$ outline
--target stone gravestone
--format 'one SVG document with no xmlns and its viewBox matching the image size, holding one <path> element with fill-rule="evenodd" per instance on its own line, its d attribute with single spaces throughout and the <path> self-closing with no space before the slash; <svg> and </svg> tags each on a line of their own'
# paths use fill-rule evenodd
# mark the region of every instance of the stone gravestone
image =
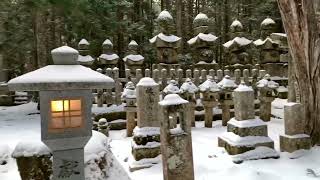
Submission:
<svg viewBox="0 0 320 180">
<path fill-rule="evenodd" d="M 118 59 L 119 61 L 119 56 L 117 54 L 113 53 L 113 46 L 112 42 L 108 39 L 107 39 L 103 42 L 102 47 L 102 51 L 104 52 L 100 55 L 98 59 L 100 64 L 103 66 L 104 72 L 106 69 L 107 68 L 113 68 L 117 67 Z"/>
<path fill-rule="evenodd" d="M 78 44 L 78 48 L 79 54 L 78 61 L 81 65 L 89 67 L 93 67 L 92 66 L 94 62 L 94 58 L 93 57 L 89 55 L 89 47 L 90 43 L 85 39 L 82 39 Z"/>
<path fill-rule="evenodd" d="M 183 99 L 177 94 L 168 94 L 163 100 L 159 102 L 160 108 L 159 115 L 161 123 L 161 145 L 162 159 L 164 180 L 194 180 L 193 155 L 192 151 L 191 128 L 191 124 L 190 113 L 195 113 L 190 111 L 189 106 L 189 102 Z M 180 123 L 176 128 L 170 129 L 170 120 L 169 116 L 176 113 L 180 114 Z"/>
<path fill-rule="evenodd" d="M 143 69 L 144 61 L 144 57 L 138 53 L 139 46 L 136 41 L 132 40 L 128 45 L 127 55 L 123 58 L 123 60 L 125 63 L 125 68 L 130 70 L 130 74 L 133 78 L 134 77 L 137 75 L 135 74 L 137 69 Z"/>
</svg>

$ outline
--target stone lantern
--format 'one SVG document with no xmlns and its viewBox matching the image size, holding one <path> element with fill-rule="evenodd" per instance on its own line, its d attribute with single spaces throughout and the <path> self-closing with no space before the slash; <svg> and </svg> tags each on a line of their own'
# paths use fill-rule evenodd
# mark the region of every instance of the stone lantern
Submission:
<svg viewBox="0 0 320 180">
<path fill-rule="evenodd" d="M 237 88 L 237 84 L 232 80 L 231 81 L 230 76 L 226 75 L 218 84 L 221 90 L 219 94 L 219 101 L 221 106 L 222 112 L 222 125 L 225 126 L 226 126 L 228 121 L 230 118 L 230 106 L 233 102 L 233 99 L 232 94 L 234 89 Z"/>
<path fill-rule="evenodd" d="M 138 54 L 138 50 L 139 46 L 136 41 L 132 40 L 129 44 L 128 46 L 128 50 L 127 54 L 123 59 L 123 60 L 125 63 L 125 68 L 130 70 L 131 75 L 134 75 L 135 78 L 136 69 L 143 69 L 144 57 L 142 55 Z"/>
<path fill-rule="evenodd" d="M 127 137 L 131 137 L 133 133 L 133 129 L 135 128 L 136 124 L 135 118 L 137 109 L 136 108 L 136 92 L 134 84 L 132 81 L 128 82 L 125 88 L 121 97 L 126 103 L 125 109 L 126 111 L 126 116 L 127 124 L 126 122 L 127 130 Z"/>
<path fill-rule="evenodd" d="M 218 96 L 220 91 L 219 87 L 213 79 L 213 77 L 211 76 L 207 76 L 207 80 L 199 86 L 200 91 L 201 95 L 202 102 L 204 106 L 205 112 L 205 127 L 212 128 L 213 115 L 213 109 L 218 103 Z"/>
<path fill-rule="evenodd" d="M 103 52 L 104 53 L 99 56 L 99 61 L 104 67 L 105 68 L 115 68 L 117 65 L 119 58 L 119 56 L 117 54 L 113 53 L 113 46 L 112 42 L 108 39 L 107 39 L 103 42 L 102 46 Z"/>
<path fill-rule="evenodd" d="M 179 67 L 177 53 L 179 46 L 180 48 L 181 38 L 176 36 L 172 34 L 173 23 L 173 19 L 171 15 L 168 11 L 164 10 L 159 15 L 157 19 L 158 24 L 160 28 L 160 33 L 149 40 L 151 44 L 153 44 L 157 49 L 157 60 L 159 64 L 158 69 L 165 69 L 169 72 L 170 69 L 178 69 Z"/>
<path fill-rule="evenodd" d="M 186 78 L 185 82 L 181 85 L 180 90 L 180 94 L 182 97 L 183 98 L 189 101 L 191 114 L 190 113 L 191 125 L 193 127 L 195 127 L 195 112 L 196 102 L 196 98 L 195 96 L 197 92 L 198 94 L 199 89 L 191 80 L 190 78 Z"/>
<path fill-rule="evenodd" d="M 264 121 L 270 121 L 271 115 L 271 103 L 274 99 L 274 92 L 279 86 L 279 84 L 271 80 L 269 74 L 266 74 L 262 80 L 258 81 L 257 86 L 259 92 L 258 96 L 260 101 L 260 118 Z"/>
<path fill-rule="evenodd" d="M 180 88 L 179 90 L 178 84 L 176 80 L 170 80 L 168 84 L 163 90 L 163 97 L 169 94 L 179 94 L 180 92 Z"/>
<path fill-rule="evenodd" d="M 260 26 L 261 30 L 261 39 L 265 39 L 269 36 L 276 31 L 276 22 L 272 19 L 268 17 L 269 18 L 267 18 L 262 21 Z"/>
<path fill-rule="evenodd" d="M 209 25 L 208 27 L 209 21 L 209 19 L 206 14 L 200 13 L 195 17 L 195 18 L 193 22 L 194 30 L 196 36 L 189 40 L 188 42 L 189 46 L 193 49 L 193 58 L 197 64 L 195 66 L 196 68 L 209 70 L 210 69 L 215 69 L 217 68 L 217 64 L 214 58 L 215 58 L 214 49 L 215 43 L 218 38 L 214 35 L 210 33 L 208 33 Z"/>
<path fill-rule="evenodd" d="M 78 51 L 67 46 L 64 46 L 51 51 L 54 65 L 50 65 L 18 77 L 9 81 L 9 87 L 11 90 L 40 91 L 41 138 L 44 143 L 50 148 L 53 153 L 53 180 L 71 179 L 84 180 L 84 147 L 92 135 L 92 122 L 91 118 L 92 96 L 92 89 L 107 88 L 112 88 L 114 85 L 114 80 L 93 70 L 77 64 L 78 55 Z"/>
<path fill-rule="evenodd" d="M 89 55 L 89 47 L 90 43 L 85 39 L 82 39 L 78 44 L 78 48 L 79 54 L 78 61 L 80 64 L 81 65 L 85 66 L 90 67 L 92 66 L 94 62 L 94 58 L 93 57 Z"/>
</svg>

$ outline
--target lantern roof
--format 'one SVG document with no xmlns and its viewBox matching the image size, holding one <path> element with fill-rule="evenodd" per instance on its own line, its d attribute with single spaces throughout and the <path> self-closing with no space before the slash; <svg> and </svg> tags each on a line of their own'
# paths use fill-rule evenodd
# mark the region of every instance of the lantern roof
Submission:
<svg viewBox="0 0 320 180">
<path fill-rule="evenodd" d="M 189 103 L 188 101 L 182 98 L 177 94 L 169 94 L 165 96 L 163 100 L 159 102 L 159 105 L 164 106 L 169 106 L 180 105 Z"/>
<path fill-rule="evenodd" d="M 87 89 L 110 88 L 114 86 L 114 81 L 113 79 L 98 72 L 94 71 L 89 68 L 77 64 L 78 55 L 79 55 L 78 51 L 68 46 L 64 46 L 59 48 L 52 50 L 51 54 L 54 61 L 55 65 L 49 65 L 44 67 L 15 78 L 8 82 L 9 89 L 14 91 L 19 90 L 33 91 L 56 90 L 64 90 Z"/>
<path fill-rule="evenodd" d="M 192 82 L 190 78 L 187 78 L 185 82 L 181 85 L 180 90 L 181 93 L 187 92 L 190 93 L 195 93 L 199 91 L 199 88 Z"/>
<path fill-rule="evenodd" d="M 81 39 L 79 43 L 77 44 L 82 45 L 90 45 L 90 43 L 85 39 Z"/>
</svg>

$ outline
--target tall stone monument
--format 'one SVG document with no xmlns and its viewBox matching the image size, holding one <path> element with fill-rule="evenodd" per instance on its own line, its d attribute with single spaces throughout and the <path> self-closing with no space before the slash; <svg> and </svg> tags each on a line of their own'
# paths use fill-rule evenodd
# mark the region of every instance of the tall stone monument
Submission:
<svg viewBox="0 0 320 180">
<path fill-rule="evenodd" d="M 81 65 L 85 66 L 90 67 L 92 66 L 94 62 L 94 58 L 93 57 L 89 55 L 89 47 L 90 43 L 85 39 L 81 39 L 79 43 L 78 44 L 78 48 L 79 54 L 78 61 Z"/>
<path fill-rule="evenodd" d="M 186 78 L 185 82 L 181 85 L 180 90 L 181 97 L 189 101 L 190 111 L 193 113 L 190 113 L 191 125 L 193 127 L 195 127 L 195 116 L 196 98 L 196 93 L 198 93 L 199 89 L 191 80 L 190 78 Z"/>
<path fill-rule="evenodd" d="M 219 147 L 224 147 L 229 154 L 232 155 L 240 154 L 254 149 L 259 146 L 265 146 L 270 148 L 274 148 L 274 143 L 271 138 L 268 137 L 267 124 L 260 119 L 255 117 L 254 106 L 254 92 L 252 88 L 247 86 L 243 82 L 238 88 L 234 90 L 234 99 L 235 117 L 230 120 L 227 125 L 227 132 L 222 135 L 218 137 L 218 143 Z"/>
<path fill-rule="evenodd" d="M 136 125 L 136 121 L 135 120 L 137 108 L 136 107 L 136 92 L 135 87 L 133 82 L 129 81 L 126 85 L 121 97 L 126 103 L 125 109 L 126 111 L 126 121 L 127 119 L 126 125 L 127 133 L 127 137 L 131 137 L 133 134 L 133 129 L 134 129 Z"/>
<path fill-rule="evenodd" d="M 137 69 L 143 69 L 144 61 L 144 57 L 138 53 L 139 46 L 136 41 L 132 40 L 128 45 L 127 55 L 123 58 L 123 60 L 125 63 L 125 68 L 130 70 L 130 73 L 132 77 L 135 77 L 137 75 L 135 74 Z"/>
<path fill-rule="evenodd" d="M 183 99 L 177 94 L 168 94 L 163 100 L 159 102 L 160 108 L 159 115 L 161 123 L 161 148 L 162 156 L 163 172 L 164 180 L 194 180 L 193 156 L 192 149 L 191 128 L 191 124 L 190 113 L 194 113 L 189 110 L 189 102 Z M 170 129 L 170 120 L 169 116 L 176 113 L 180 114 L 180 123 L 176 128 Z"/>
<path fill-rule="evenodd" d="M 108 39 L 107 39 L 103 42 L 102 46 L 102 50 L 103 52 L 99 57 L 99 62 L 101 66 L 102 66 L 105 71 L 106 69 L 107 68 L 113 68 L 117 67 L 118 59 L 119 61 L 119 56 L 113 52 L 113 46 L 112 42 Z"/>
</svg>

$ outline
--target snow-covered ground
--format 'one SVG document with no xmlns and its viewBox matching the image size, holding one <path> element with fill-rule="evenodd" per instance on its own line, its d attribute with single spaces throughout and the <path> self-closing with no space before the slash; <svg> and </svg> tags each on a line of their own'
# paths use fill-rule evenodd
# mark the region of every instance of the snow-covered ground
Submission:
<svg viewBox="0 0 320 180">
<path fill-rule="evenodd" d="M 215 121 L 212 128 L 204 128 L 203 122 L 197 122 L 196 127 L 192 129 L 193 150 L 193 154 L 195 174 L 197 180 L 201 180 L 220 179 L 227 180 L 236 178 L 242 180 L 303 180 L 314 179 L 316 177 L 307 173 L 313 171 L 320 174 L 320 147 L 315 147 L 308 151 L 301 151 L 293 154 L 285 153 L 280 153 L 280 159 L 274 159 L 247 161 L 241 164 L 234 164 L 231 158 L 224 149 L 217 146 L 217 137 L 221 134 L 226 131 L 226 128 L 221 126 L 221 121 Z M 40 139 L 40 116 L 33 102 L 28 104 L 12 107 L 0 107 L 0 155 L 7 154 L 6 151 L 12 152 L 17 143 L 21 141 L 27 141 L 36 139 Z M 125 138 L 125 130 L 119 131 L 110 131 L 110 143 L 111 150 L 116 158 L 128 173 L 131 179 L 136 180 L 146 179 L 159 180 L 163 180 L 162 171 L 162 165 L 160 163 L 150 168 L 133 172 L 129 172 L 129 167 L 131 152 L 131 138 Z M 14 159 L 9 158 L 7 165 L 0 165 L 0 180 L 18 180 L 20 179 L 16 164 Z M 279 151 L 279 134 L 283 134 L 284 130 L 283 124 L 283 120 L 278 118 L 274 118 L 268 123 L 269 135 L 275 142 L 276 151 Z M 287 101 L 283 100 L 277 99 L 272 103 L 273 107 L 272 112 L 276 117 L 283 117 L 283 104 Z M 110 180 L 114 179 L 117 180 L 126 173 L 117 169 L 110 172 Z M 117 111 L 122 109 L 122 106 L 121 107 L 100 108 L 94 107 L 93 111 L 97 113 L 105 111 Z M 90 143 L 91 148 L 96 143 Z M 119 163 L 116 160 L 114 166 Z M 101 144 L 96 145 L 101 147 Z"/>
</svg>

